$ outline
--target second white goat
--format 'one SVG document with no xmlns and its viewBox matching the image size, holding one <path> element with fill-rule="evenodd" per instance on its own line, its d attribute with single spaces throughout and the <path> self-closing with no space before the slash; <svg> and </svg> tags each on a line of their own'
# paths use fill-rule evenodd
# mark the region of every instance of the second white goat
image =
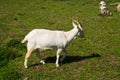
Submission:
<svg viewBox="0 0 120 80">
<path fill-rule="evenodd" d="M 106 3 L 103 1 L 101 1 L 100 4 L 100 10 L 101 14 L 112 16 L 112 12 L 107 8 L 106 7 Z"/>
<path fill-rule="evenodd" d="M 59 67 L 59 59 L 61 51 L 65 52 L 64 53 L 63 57 L 60 59 L 62 62 L 65 57 L 67 53 L 66 48 L 71 41 L 77 36 L 82 37 L 84 37 L 83 30 L 80 23 L 78 21 L 74 20 L 72 23 L 74 28 L 72 30 L 68 31 L 57 31 L 42 29 L 35 29 L 28 33 L 25 37 L 22 42 L 23 43 L 27 42 L 27 52 L 25 58 L 24 64 L 25 68 L 29 68 L 28 67 L 27 63 L 28 59 L 33 51 L 36 51 L 36 54 L 40 61 L 40 63 L 45 64 L 45 63 L 42 59 L 41 61 L 40 54 L 40 50 L 44 50 L 49 49 L 57 48 L 56 59 L 56 67 Z"/>
</svg>

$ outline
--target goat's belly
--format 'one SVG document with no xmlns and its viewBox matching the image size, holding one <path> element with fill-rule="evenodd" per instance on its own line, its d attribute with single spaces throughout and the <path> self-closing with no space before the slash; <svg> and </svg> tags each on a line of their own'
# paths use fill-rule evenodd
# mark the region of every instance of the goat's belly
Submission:
<svg viewBox="0 0 120 80">
<path fill-rule="evenodd" d="M 39 48 L 41 50 L 48 50 L 49 48 L 49 50 L 58 48 L 55 46 L 38 46 L 40 45 L 36 46 L 36 48 Z"/>
</svg>

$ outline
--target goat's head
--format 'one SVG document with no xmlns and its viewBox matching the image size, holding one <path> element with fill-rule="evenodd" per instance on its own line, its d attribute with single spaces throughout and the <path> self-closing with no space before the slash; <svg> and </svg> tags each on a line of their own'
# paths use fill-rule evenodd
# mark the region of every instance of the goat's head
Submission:
<svg viewBox="0 0 120 80">
<path fill-rule="evenodd" d="M 77 37 L 78 36 L 82 38 L 84 37 L 84 33 L 82 27 L 82 26 L 78 21 L 74 20 L 73 19 L 73 23 L 72 21 L 74 27 L 78 29 Z"/>
<path fill-rule="evenodd" d="M 105 7 L 106 5 L 107 4 L 103 1 L 100 1 L 100 5 L 101 7 Z"/>
</svg>

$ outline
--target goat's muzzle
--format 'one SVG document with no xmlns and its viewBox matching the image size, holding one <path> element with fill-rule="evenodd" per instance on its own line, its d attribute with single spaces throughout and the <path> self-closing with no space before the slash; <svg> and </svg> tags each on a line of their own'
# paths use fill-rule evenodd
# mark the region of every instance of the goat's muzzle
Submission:
<svg viewBox="0 0 120 80">
<path fill-rule="evenodd" d="M 84 32 L 82 30 L 80 33 L 80 37 L 83 38 L 84 38 Z"/>
</svg>

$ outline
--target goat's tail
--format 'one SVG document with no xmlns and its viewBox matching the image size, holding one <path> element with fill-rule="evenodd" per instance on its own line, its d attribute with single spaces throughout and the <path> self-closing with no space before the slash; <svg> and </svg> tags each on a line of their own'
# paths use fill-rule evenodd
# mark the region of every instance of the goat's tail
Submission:
<svg viewBox="0 0 120 80">
<path fill-rule="evenodd" d="M 21 42 L 21 43 L 25 43 L 27 40 L 25 37 Z"/>
</svg>

